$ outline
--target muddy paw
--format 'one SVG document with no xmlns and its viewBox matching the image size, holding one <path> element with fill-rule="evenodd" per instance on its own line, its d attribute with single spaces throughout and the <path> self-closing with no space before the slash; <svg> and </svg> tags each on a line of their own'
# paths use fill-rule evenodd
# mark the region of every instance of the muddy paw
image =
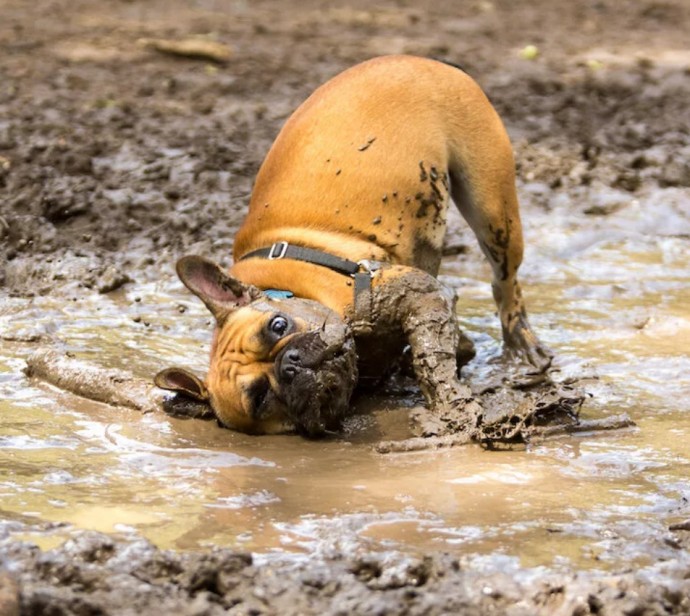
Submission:
<svg viewBox="0 0 690 616">
<path fill-rule="evenodd" d="M 430 410 L 423 407 L 417 407 L 411 411 L 410 416 L 413 433 L 417 436 L 428 438 L 449 435 L 466 435 L 468 439 L 473 438 L 483 411 L 481 406 L 474 398 L 461 402 L 450 408 L 439 410 Z"/>
<path fill-rule="evenodd" d="M 440 416 L 432 414 L 429 410 L 424 407 L 415 407 L 410 413 L 410 418 L 411 428 L 414 435 L 420 437 L 425 437 L 440 436 L 448 433 L 448 428 Z"/>
<path fill-rule="evenodd" d="M 533 345 L 524 340 L 519 344 L 505 345 L 503 356 L 506 360 L 513 363 L 517 362 L 524 365 L 529 365 L 531 374 L 543 374 L 551 367 L 554 357 L 554 353 L 547 347 L 539 343 Z"/>
<path fill-rule="evenodd" d="M 550 367 L 555 354 L 547 347 L 541 343 L 531 328 L 524 313 L 519 315 L 512 321 L 503 325 L 504 357 L 514 361 L 528 364 L 538 372 L 543 373 Z"/>
</svg>

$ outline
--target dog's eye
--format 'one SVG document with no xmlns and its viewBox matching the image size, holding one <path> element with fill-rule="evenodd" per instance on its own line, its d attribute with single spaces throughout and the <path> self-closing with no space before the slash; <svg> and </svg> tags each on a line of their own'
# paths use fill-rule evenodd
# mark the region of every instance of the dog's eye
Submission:
<svg viewBox="0 0 690 616">
<path fill-rule="evenodd" d="M 269 330 L 274 334 L 279 337 L 283 336 L 287 330 L 289 326 L 289 322 L 285 317 L 281 316 L 276 316 L 271 319 L 269 326 Z"/>
</svg>

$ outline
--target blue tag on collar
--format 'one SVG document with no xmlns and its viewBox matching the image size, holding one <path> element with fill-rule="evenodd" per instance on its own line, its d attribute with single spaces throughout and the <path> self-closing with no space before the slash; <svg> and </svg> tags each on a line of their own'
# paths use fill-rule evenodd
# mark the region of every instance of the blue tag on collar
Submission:
<svg viewBox="0 0 690 616">
<path fill-rule="evenodd" d="M 267 289 L 262 292 L 271 299 L 280 300 L 286 299 L 294 297 L 294 295 L 291 291 L 275 289 Z"/>
</svg>

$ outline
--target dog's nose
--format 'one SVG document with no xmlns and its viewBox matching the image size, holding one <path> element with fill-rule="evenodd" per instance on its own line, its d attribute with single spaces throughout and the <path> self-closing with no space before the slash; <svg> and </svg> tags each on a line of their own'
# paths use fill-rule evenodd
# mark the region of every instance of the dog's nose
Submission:
<svg viewBox="0 0 690 616">
<path fill-rule="evenodd" d="M 296 349 L 290 349 L 285 352 L 280 363 L 280 376 L 284 381 L 289 382 L 295 377 L 299 370 L 301 363 L 301 357 L 300 352 Z"/>
</svg>

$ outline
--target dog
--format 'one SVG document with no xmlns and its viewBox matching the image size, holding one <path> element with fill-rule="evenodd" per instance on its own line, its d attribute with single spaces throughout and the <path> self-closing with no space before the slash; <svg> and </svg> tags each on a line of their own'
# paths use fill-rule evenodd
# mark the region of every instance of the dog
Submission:
<svg viewBox="0 0 690 616">
<path fill-rule="evenodd" d="M 512 149 L 502 121 L 476 82 L 458 67 L 435 60 L 409 56 L 385 56 L 352 67 L 318 88 L 285 123 L 258 172 L 246 217 L 234 240 L 234 263 L 228 272 L 201 256 L 184 256 L 177 264 L 177 272 L 184 285 L 204 302 L 216 320 L 208 375 L 204 381 L 181 367 L 167 368 L 155 376 L 157 386 L 209 403 L 221 424 L 235 430 L 255 434 L 295 431 L 311 438 L 336 429 L 348 410 L 354 386 L 385 376 L 407 351 L 429 413 L 442 415 L 448 410 L 478 409 L 468 386 L 459 381 L 459 367 L 473 355 L 472 343 L 459 331 L 454 310 L 455 298 L 437 281 L 449 204 L 452 199 L 475 235 L 493 271 L 492 289 L 501 322 L 505 354 L 545 371 L 553 354 L 541 344 L 529 324 L 517 275 L 524 251 Z"/>
</svg>

